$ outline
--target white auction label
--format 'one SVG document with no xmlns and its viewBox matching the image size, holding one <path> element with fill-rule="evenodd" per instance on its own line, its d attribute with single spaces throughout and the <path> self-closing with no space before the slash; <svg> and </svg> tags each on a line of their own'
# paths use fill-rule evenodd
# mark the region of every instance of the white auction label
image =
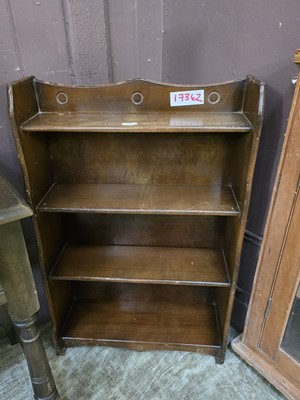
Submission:
<svg viewBox="0 0 300 400">
<path fill-rule="evenodd" d="M 204 103 L 204 90 L 194 90 L 190 91 L 186 91 L 170 92 L 170 103 L 171 107 L 180 106 L 201 105 L 205 104 Z"/>
</svg>

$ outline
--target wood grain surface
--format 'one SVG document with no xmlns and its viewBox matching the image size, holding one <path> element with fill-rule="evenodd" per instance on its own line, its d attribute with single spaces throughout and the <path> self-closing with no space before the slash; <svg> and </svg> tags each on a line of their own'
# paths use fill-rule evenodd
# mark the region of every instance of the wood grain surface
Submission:
<svg viewBox="0 0 300 400">
<path fill-rule="evenodd" d="M 22 125 L 23 130 L 29 132 L 106 132 L 111 130 L 127 132 L 129 128 L 133 132 L 188 132 L 192 131 L 201 132 L 249 132 L 251 129 L 251 124 L 243 114 L 239 112 L 231 113 L 216 113 L 208 112 L 199 114 L 199 111 L 191 112 L 152 112 L 147 114 L 112 112 L 88 112 L 48 113 L 38 113 L 31 119 Z"/>
<path fill-rule="evenodd" d="M 191 214 L 198 215 L 222 215 L 235 216 L 240 214 L 239 206 L 236 201 L 231 187 L 211 186 L 181 185 L 144 185 L 122 184 L 55 184 L 38 206 L 38 211 L 51 212 L 89 212 L 135 214 L 154 214 L 187 215 Z"/>
<path fill-rule="evenodd" d="M 224 362 L 229 324 L 250 197 L 252 180 L 262 121 L 264 93 L 264 84 L 249 76 L 243 80 L 214 85 L 175 85 L 136 79 L 127 82 L 90 87 L 74 87 L 47 83 L 31 78 L 23 85 L 17 82 L 10 87 L 10 103 L 19 105 L 11 114 L 25 177 L 28 196 L 33 205 L 42 266 L 54 328 L 57 351 L 62 352 L 65 346 L 84 344 L 125 345 L 129 347 L 148 349 L 163 348 L 204 351 L 215 356 L 218 363 Z M 191 93 L 201 90 L 202 102 L 173 108 L 170 100 L 175 92 L 182 92 L 181 97 L 192 101 Z M 28 93 L 32 93 L 34 108 L 26 108 Z"/>
<path fill-rule="evenodd" d="M 203 303 L 195 290 L 192 297 L 188 287 L 175 288 L 170 292 L 168 287 L 157 285 L 147 285 L 126 287 L 122 288 L 121 284 L 114 284 L 114 287 L 107 286 L 100 300 L 79 300 L 74 303 L 68 320 L 62 335 L 64 340 L 68 339 L 76 341 L 76 339 L 85 338 L 86 345 L 91 341 L 95 344 L 118 342 L 119 345 L 126 346 L 126 343 L 135 343 L 142 348 L 144 343 L 152 344 L 153 348 L 162 347 L 166 344 L 176 345 L 183 350 L 186 346 L 198 348 L 204 346 L 219 347 L 220 345 L 214 307 L 213 305 Z"/>
<path fill-rule="evenodd" d="M 60 257 L 51 275 L 51 279 L 68 280 L 80 280 L 124 282 L 175 284 L 218 286 L 230 286 L 224 255 L 221 249 L 197 249 L 173 247 L 118 246 L 81 246 L 77 245 L 65 248 Z"/>
</svg>

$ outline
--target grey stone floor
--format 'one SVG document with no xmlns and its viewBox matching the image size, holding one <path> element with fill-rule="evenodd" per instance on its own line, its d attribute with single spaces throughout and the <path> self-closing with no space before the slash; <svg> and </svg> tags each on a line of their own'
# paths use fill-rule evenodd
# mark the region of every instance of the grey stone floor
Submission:
<svg viewBox="0 0 300 400">
<path fill-rule="evenodd" d="M 49 324 L 42 328 L 42 337 L 59 392 L 64 400 L 194 400 L 204 399 L 209 400 L 277 400 L 286 398 L 244 362 L 229 348 L 224 365 L 216 365 L 213 357 L 193 353 L 166 351 L 138 352 L 129 350 L 100 347 L 69 348 L 64 356 L 57 356 L 51 344 L 50 329 Z M 10 346 L 5 339 L 1 339 L 0 344 L 0 399 L 11 400 L 25 400 L 33 399 L 32 391 L 26 363 L 20 345 Z"/>
</svg>

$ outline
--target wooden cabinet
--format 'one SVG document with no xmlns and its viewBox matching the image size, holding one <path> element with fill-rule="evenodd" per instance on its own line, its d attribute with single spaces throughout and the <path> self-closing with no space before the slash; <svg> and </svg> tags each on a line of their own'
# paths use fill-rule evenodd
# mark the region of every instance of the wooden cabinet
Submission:
<svg viewBox="0 0 300 400">
<path fill-rule="evenodd" d="M 10 115 L 24 176 L 28 200 L 34 210 L 34 223 L 39 247 L 40 259 L 53 325 L 55 345 L 59 353 L 67 346 L 87 344 L 94 345 L 124 346 L 137 349 L 172 349 L 202 352 L 214 355 L 221 364 L 224 360 L 227 335 L 249 202 L 253 172 L 259 140 L 263 111 L 264 85 L 250 77 L 244 80 L 209 86 L 184 86 L 156 83 L 137 79 L 123 83 L 93 87 L 70 87 L 42 82 L 31 77 L 9 85 Z"/>
<path fill-rule="evenodd" d="M 233 343 L 233 347 L 242 357 L 259 371 L 284 394 L 290 399 L 300 399 L 300 293 L 299 289 L 300 279 L 300 249 L 299 245 L 300 205 L 299 193 L 300 185 L 300 138 L 299 134 L 300 122 L 299 112 L 300 108 L 300 83 L 298 79 L 295 92 L 281 159 L 278 171 L 266 227 L 252 295 L 243 336 L 239 338 Z M 295 62 L 300 66 L 300 50 L 295 53 Z"/>
</svg>

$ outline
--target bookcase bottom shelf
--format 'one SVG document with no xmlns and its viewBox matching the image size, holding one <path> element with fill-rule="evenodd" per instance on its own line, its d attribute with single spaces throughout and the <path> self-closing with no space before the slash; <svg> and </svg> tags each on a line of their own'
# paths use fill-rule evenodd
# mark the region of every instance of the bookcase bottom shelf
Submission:
<svg viewBox="0 0 300 400">
<path fill-rule="evenodd" d="M 202 352 L 218 356 L 221 347 L 215 305 L 204 303 L 201 294 L 201 288 L 188 288 L 193 289 L 191 294 L 182 287 L 171 289 L 162 285 L 129 285 L 129 291 L 127 285 L 121 284 L 113 284 L 113 289 L 104 289 L 101 299 L 78 299 L 74 301 L 64 328 L 62 334 L 63 341 L 66 346 L 87 345 L 102 345 L 131 348 L 138 350 L 167 349 Z M 119 289 L 119 295 L 115 295 Z"/>
</svg>

